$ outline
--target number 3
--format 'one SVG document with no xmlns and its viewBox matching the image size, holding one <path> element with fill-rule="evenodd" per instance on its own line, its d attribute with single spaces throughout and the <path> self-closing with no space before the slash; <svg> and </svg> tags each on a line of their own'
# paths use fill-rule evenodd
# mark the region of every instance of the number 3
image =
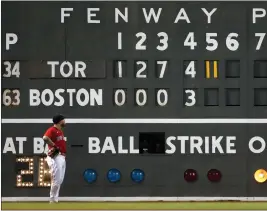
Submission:
<svg viewBox="0 0 267 211">
<path fill-rule="evenodd" d="M 185 105 L 188 106 L 194 106 L 196 102 L 195 93 L 195 91 L 193 90 L 185 90 L 186 95 L 187 94 L 191 94 L 188 96 L 188 100 L 192 101 L 190 102 L 185 102 Z"/>
<path fill-rule="evenodd" d="M 167 49 L 168 47 L 168 36 L 165 32 L 161 32 L 157 34 L 159 38 L 160 37 L 164 37 L 161 39 L 160 40 L 160 44 L 161 42 L 162 46 L 158 45 L 157 48 L 158 50 L 163 51 Z"/>
</svg>

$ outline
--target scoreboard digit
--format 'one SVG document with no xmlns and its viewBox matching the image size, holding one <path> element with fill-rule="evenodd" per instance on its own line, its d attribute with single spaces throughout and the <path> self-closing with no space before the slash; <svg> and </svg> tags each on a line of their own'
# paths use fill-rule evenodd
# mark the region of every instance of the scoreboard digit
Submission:
<svg viewBox="0 0 267 211">
<path fill-rule="evenodd" d="M 66 175 L 61 196 L 82 197 L 98 196 L 105 197 L 115 197 L 119 196 L 132 197 L 141 196 L 157 197 L 219 197 L 223 199 L 236 197 L 248 199 L 266 198 L 267 167 L 266 163 L 267 83 L 267 5 L 266 1 L 230 2 L 181 2 L 126 2 L 13 2 L 3 1 L 2 6 L 2 35 L 3 39 L 1 67 L 2 147 L 2 178 L 6 178 L 2 185 L 4 197 L 43 197 L 48 195 L 51 177 L 45 158 L 47 147 L 42 138 L 45 129 L 52 124 L 51 117 L 58 112 L 66 116 L 67 126 L 65 132 L 68 150 Z"/>
</svg>

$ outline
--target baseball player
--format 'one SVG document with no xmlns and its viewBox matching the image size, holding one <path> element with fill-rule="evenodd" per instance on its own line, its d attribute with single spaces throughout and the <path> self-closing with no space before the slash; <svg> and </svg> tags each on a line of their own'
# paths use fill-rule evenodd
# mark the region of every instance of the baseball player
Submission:
<svg viewBox="0 0 267 211">
<path fill-rule="evenodd" d="M 64 179 L 65 172 L 66 166 L 65 155 L 66 157 L 66 143 L 64 137 L 63 131 L 62 131 L 65 126 L 65 119 L 63 115 L 56 115 L 53 117 L 53 121 L 54 125 L 49 128 L 48 128 L 43 137 L 44 141 L 48 144 L 48 151 L 46 159 L 48 165 L 50 170 L 51 176 L 50 202 L 50 203 L 54 203 L 58 202 L 60 187 Z"/>
</svg>

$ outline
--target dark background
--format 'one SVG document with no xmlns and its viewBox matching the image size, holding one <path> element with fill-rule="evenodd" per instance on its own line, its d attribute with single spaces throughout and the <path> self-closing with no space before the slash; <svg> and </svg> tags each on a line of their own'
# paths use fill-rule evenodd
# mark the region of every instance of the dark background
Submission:
<svg viewBox="0 0 267 211">
<path fill-rule="evenodd" d="M 7 52 L 2 46 L 2 61 L 21 61 L 20 78 L 2 78 L 2 88 L 19 88 L 21 92 L 21 104 L 17 107 L 2 107 L 2 118 L 50 118 L 56 112 L 63 113 L 69 118 L 266 118 L 267 114 L 267 67 L 262 66 L 262 78 L 255 78 L 255 72 L 259 71 L 255 61 L 260 60 L 266 62 L 267 48 L 266 37 L 259 51 L 255 50 L 258 40 L 254 33 L 266 33 L 267 18 L 257 20 L 257 24 L 252 24 L 252 8 L 267 8 L 265 2 L 141 2 L 2 2 L 2 42 L 5 47 L 5 33 L 17 33 L 20 41 Z M 68 140 L 67 172 L 61 196 L 266 196 L 266 185 L 257 185 L 252 177 L 256 169 L 266 168 L 266 152 L 254 156 L 248 149 L 248 140 L 254 136 L 261 136 L 266 139 L 265 125 L 241 124 L 211 124 L 171 125 L 165 124 L 151 125 L 137 124 L 121 125 L 103 124 L 99 125 L 87 124 L 71 124 L 65 129 Z M 139 132 L 165 132 L 165 137 L 182 135 L 217 136 L 237 136 L 236 146 L 237 154 L 231 155 L 182 155 L 178 152 L 173 155 L 88 155 L 88 136 L 104 137 L 109 136 L 116 137 L 122 135 L 127 139 L 132 134 L 138 147 Z M 84 107 L 63 105 L 63 107 L 29 107 L 28 90 L 32 88 L 42 89 L 49 88 L 53 90 L 60 88 L 104 88 L 104 105 L 97 107 Z M 101 67 L 99 71 L 94 71 L 89 79 L 48 79 L 46 61 L 65 61 L 98 61 Z M 15 155 L 6 154 L 2 156 L 2 180 L 3 196 L 46 196 L 49 191 L 44 188 L 29 189 L 15 187 L 15 170 L 9 166 L 15 166 Z M 2 149 L 7 137 L 29 137 L 24 147 L 24 154 L 32 154 L 32 137 L 41 137 L 49 125 L 45 124 L 33 125 L 7 124 L 2 126 Z M 204 76 L 204 60 L 219 60 L 219 78 L 206 80 Z M 149 8 L 163 8 L 159 24 L 152 23 L 147 24 L 142 16 L 142 7 Z M 148 60 L 148 79 L 134 79 L 134 60 Z M 127 104 L 123 107 L 114 107 L 112 97 L 114 88 L 127 88 Z M 134 105 L 134 88 L 148 88 L 148 105 L 141 108 Z M 197 72 L 196 79 L 185 79 L 183 73 L 183 60 L 197 60 Z M 161 88 L 169 89 L 169 103 L 167 107 L 159 107 L 155 105 L 155 90 Z M 187 88 L 197 89 L 197 105 L 192 107 L 183 107 L 184 91 Z M 212 52 L 206 51 L 205 32 L 217 32 L 219 45 L 217 50 Z M 155 60 L 169 60 L 168 72 L 162 80 L 155 78 Z M 113 77 L 114 65 L 115 60 L 126 60 L 127 77 L 117 79 Z M 107 171 L 113 167 L 121 170 L 123 178 L 120 184 L 109 184 L 105 176 Z M 114 8 L 122 8 L 129 7 L 129 23 L 114 23 Z M 131 182 L 129 175 L 133 168 L 142 168 L 146 174 L 146 179 L 143 184 L 138 185 Z M 82 177 L 82 173 L 87 168 L 95 168 L 99 175 L 97 183 L 88 186 Z M 101 20 L 101 24 L 86 24 L 86 11 L 88 7 L 100 7 L 97 18 Z M 210 167 L 220 169 L 223 175 L 222 181 L 217 184 L 210 183 L 205 176 Z M 233 32 L 238 33 L 239 49 L 232 52 L 224 45 L 227 35 Z M 159 40 L 156 33 L 164 31 L 169 35 L 169 48 L 163 52 L 156 50 Z M 199 180 L 193 184 L 186 183 L 183 178 L 183 172 L 188 168 L 195 168 L 199 174 Z M 146 51 L 135 51 L 136 32 L 143 32 L 147 34 Z M 199 43 L 195 50 L 182 46 L 188 32 L 195 32 L 195 40 Z M 183 21 L 173 24 L 178 12 L 183 6 L 192 24 L 187 24 Z M 238 93 L 229 98 L 233 99 L 239 98 L 239 106 L 226 106 L 228 89 L 235 89 Z M 60 8 L 73 7 L 73 11 L 64 24 L 60 23 Z M 218 8 L 213 16 L 211 25 L 206 23 L 206 17 L 200 8 L 206 8 L 210 11 L 214 7 Z M 117 32 L 123 32 L 123 50 L 117 50 Z M 227 73 L 238 69 L 239 75 L 235 78 L 227 78 Z M 205 100 L 218 102 L 216 106 L 205 106 Z M 228 65 L 232 61 L 237 61 L 239 67 L 232 69 Z M 204 94 L 216 88 L 215 95 Z M 70 147 L 74 144 L 82 144 L 81 148 Z M 255 102 L 260 102 L 261 106 L 255 106 Z M 260 87 L 260 94 L 255 90 Z"/>
</svg>

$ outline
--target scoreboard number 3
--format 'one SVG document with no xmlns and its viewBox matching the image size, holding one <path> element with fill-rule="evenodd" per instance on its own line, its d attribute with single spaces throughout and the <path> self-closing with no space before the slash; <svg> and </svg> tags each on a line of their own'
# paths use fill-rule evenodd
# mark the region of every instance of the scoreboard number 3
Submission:
<svg viewBox="0 0 267 211">
<path fill-rule="evenodd" d="M 190 107 L 195 105 L 196 103 L 196 94 L 194 90 L 185 90 L 185 93 L 187 97 L 186 98 L 185 106 L 186 106 Z"/>
<path fill-rule="evenodd" d="M 6 61 L 3 63 L 5 67 L 4 70 L 3 77 L 8 78 L 13 77 L 11 76 L 16 76 L 18 79 L 20 76 L 20 64 L 17 60 L 13 65 L 10 61 Z"/>
</svg>

